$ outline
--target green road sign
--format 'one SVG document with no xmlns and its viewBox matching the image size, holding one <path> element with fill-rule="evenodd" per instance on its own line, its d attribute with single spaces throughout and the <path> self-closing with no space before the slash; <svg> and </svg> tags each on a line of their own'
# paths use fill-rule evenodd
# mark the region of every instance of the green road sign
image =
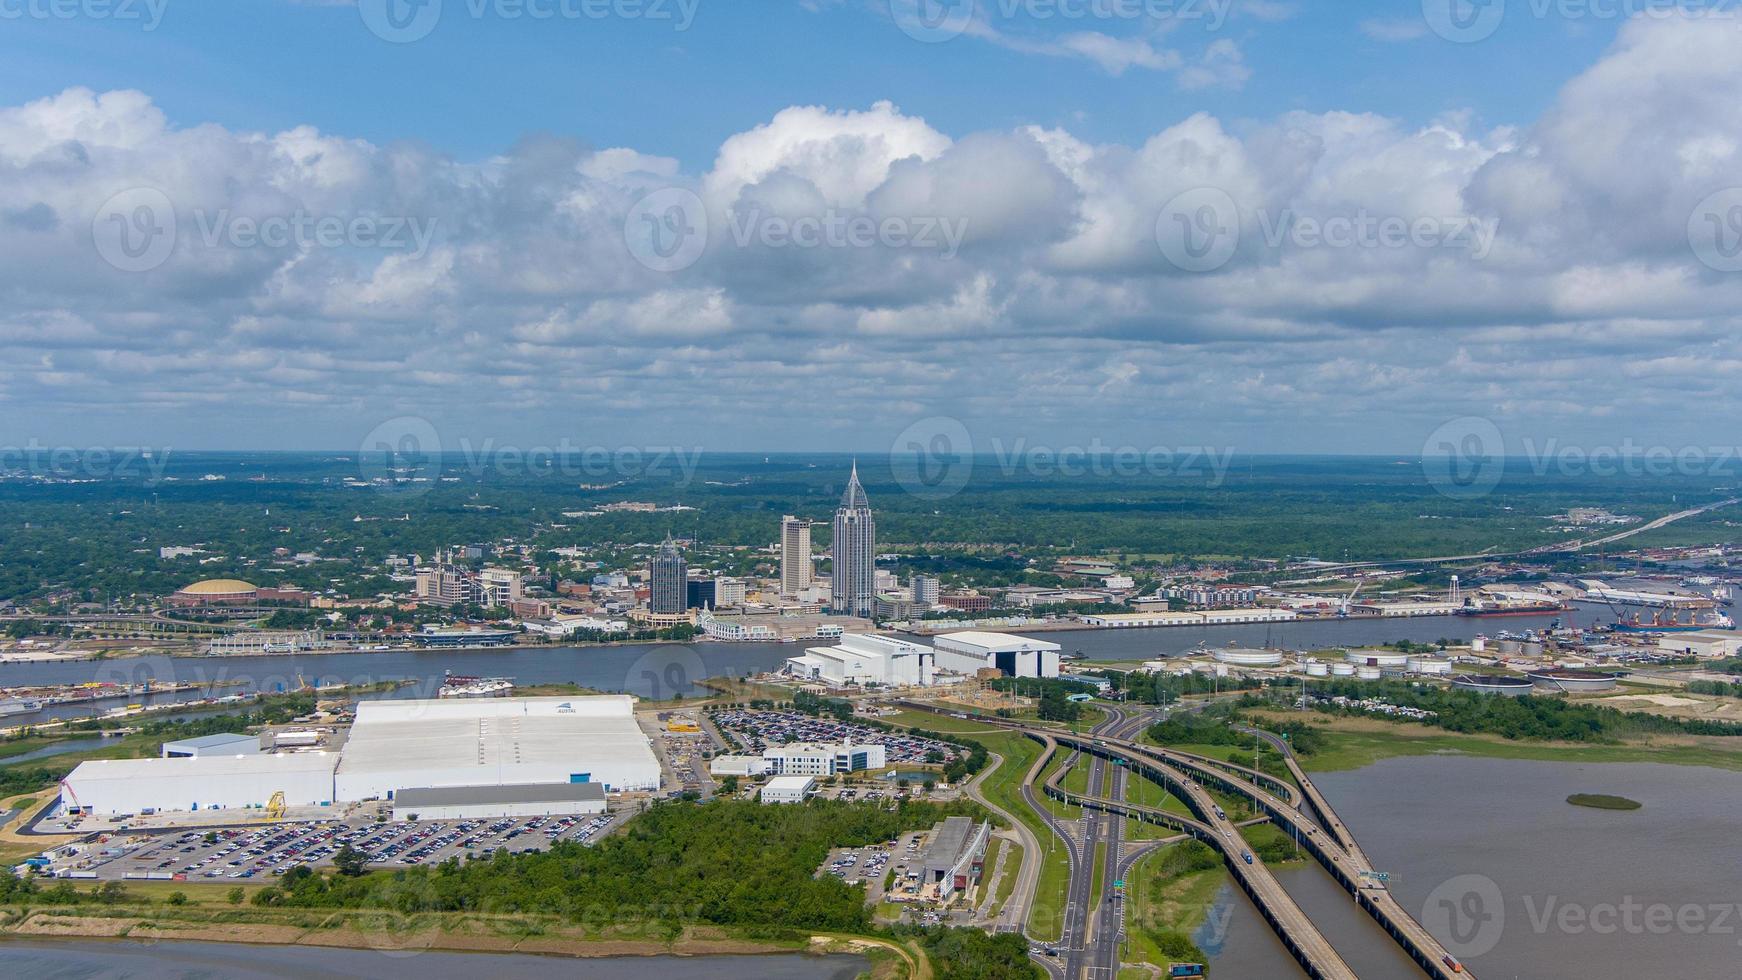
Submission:
<svg viewBox="0 0 1742 980">
<path fill-rule="evenodd" d="M 1123 889 L 1125 882 L 1121 879 L 1115 881 L 1114 886 L 1117 889 Z"/>
</svg>

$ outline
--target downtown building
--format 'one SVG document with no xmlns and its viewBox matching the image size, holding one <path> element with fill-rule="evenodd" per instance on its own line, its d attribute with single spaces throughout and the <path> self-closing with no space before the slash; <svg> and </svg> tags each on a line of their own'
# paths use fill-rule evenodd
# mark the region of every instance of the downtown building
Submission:
<svg viewBox="0 0 1742 980">
<path fill-rule="evenodd" d="M 831 552 L 832 562 L 832 587 L 831 608 L 838 613 L 870 618 L 875 614 L 876 588 L 875 563 L 875 523 L 866 495 L 859 480 L 855 462 L 848 484 L 834 518 Z"/>
<path fill-rule="evenodd" d="M 649 573 L 650 587 L 648 612 L 657 615 L 684 614 L 688 608 L 688 575 L 685 561 L 675 542 L 668 537 L 651 562 Z"/>
<path fill-rule="evenodd" d="M 795 596 L 811 587 L 813 576 L 811 530 L 813 521 L 788 515 L 782 518 L 780 550 L 780 593 L 784 596 Z"/>
</svg>

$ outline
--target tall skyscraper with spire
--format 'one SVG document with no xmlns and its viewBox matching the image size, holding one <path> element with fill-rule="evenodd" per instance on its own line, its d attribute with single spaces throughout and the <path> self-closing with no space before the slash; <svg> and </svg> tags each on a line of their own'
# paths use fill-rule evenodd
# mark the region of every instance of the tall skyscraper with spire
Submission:
<svg viewBox="0 0 1742 980">
<path fill-rule="evenodd" d="M 832 546 L 832 611 L 869 618 L 873 613 L 875 597 L 875 523 L 866 495 L 858 477 L 855 460 L 848 484 L 834 518 Z"/>
<path fill-rule="evenodd" d="M 650 576 L 649 611 L 656 614 L 676 614 L 685 612 L 687 605 L 687 569 L 682 553 L 674 541 L 668 536 L 651 563 Z"/>
</svg>

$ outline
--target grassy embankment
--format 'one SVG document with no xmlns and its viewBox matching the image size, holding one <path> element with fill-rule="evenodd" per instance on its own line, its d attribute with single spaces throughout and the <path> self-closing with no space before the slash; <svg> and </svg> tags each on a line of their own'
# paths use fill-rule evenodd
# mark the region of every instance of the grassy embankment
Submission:
<svg viewBox="0 0 1742 980">
<path fill-rule="evenodd" d="M 1190 937 L 1205 921 L 1214 905 L 1216 894 L 1227 880 L 1227 870 L 1217 862 L 1216 866 L 1199 869 L 1180 869 L 1174 852 L 1183 845 L 1175 844 L 1156 850 L 1139 861 L 1127 875 L 1126 893 L 1127 933 L 1131 942 L 1127 961 L 1152 964 L 1165 970 L 1169 963 L 1186 958 L 1187 950 L 1179 943 L 1180 937 Z"/>
<path fill-rule="evenodd" d="M 1660 736 L 1617 744 L 1597 744 L 1545 741 L 1511 741 L 1494 735 L 1453 733 L 1427 726 L 1363 718 L 1340 718 L 1318 715 L 1311 722 L 1325 729 L 1326 747 L 1299 760 L 1308 771 L 1333 771 L 1358 769 L 1390 757 L 1445 754 L 1493 758 L 1587 763 L 1648 762 L 1742 770 L 1742 740 L 1700 736 Z M 1299 713 L 1256 712 L 1261 716 L 1299 719 Z"/>
<path fill-rule="evenodd" d="M 1003 759 L 983 782 L 980 787 L 985 797 L 1023 822 L 1041 843 L 1040 872 L 1029 922 L 1029 933 L 1037 939 L 1056 940 L 1059 936 L 1069 877 L 1069 857 L 1064 846 L 1047 846 L 1055 836 L 1039 814 L 1031 809 L 1021 795 L 1022 781 L 1043 750 L 1039 743 L 1019 734 L 997 731 L 970 736 Z M 939 725 L 932 730 L 947 731 Z M 959 723 L 963 720 L 947 719 Z"/>
</svg>

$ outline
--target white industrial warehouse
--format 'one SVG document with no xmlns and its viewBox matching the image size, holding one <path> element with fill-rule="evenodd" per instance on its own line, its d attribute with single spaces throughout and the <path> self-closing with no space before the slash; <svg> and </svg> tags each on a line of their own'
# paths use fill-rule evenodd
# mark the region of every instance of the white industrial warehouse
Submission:
<svg viewBox="0 0 1742 980">
<path fill-rule="evenodd" d="M 869 634 L 849 634 L 842 637 L 839 646 L 808 648 L 804 655 L 787 659 L 786 672 L 799 678 L 818 681 L 835 686 L 874 684 L 890 686 L 917 686 L 930 684 L 934 681 L 933 649 L 923 645 L 895 638 Z"/>
<path fill-rule="evenodd" d="M 83 762 L 62 782 L 62 807 L 77 807 L 100 814 L 140 813 L 147 810 L 172 811 L 265 807 L 280 792 L 286 806 L 317 806 L 334 801 L 333 776 L 339 756 L 325 752 L 274 754 L 253 752 L 241 755 L 212 755 L 124 760 L 96 760 Z"/>
<path fill-rule="evenodd" d="M 1058 677 L 1061 646 L 1055 643 L 1002 633 L 978 631 L 965 631 L 939 635 L 934 640 L 935 663 L 938 669 L 971 675 L 982 669 L 996 669 L 1006 676 L 1025 677 Z"/>
<path fill-rule="evenodd" d="M 627 695 L 571 698 L 530 698 L 361 701 L 335 777 L 337 800 L 389 799 L 398 789 L 596 782 L 613 791 L 656 790 L 660 783 L 660 767 L 645 735 L 635 721 L 632 698 Z"/>
<path fill-rule="evenodd" d="M 81 763 L 62 783 L 62 806 L 103 814 L 265 807 L 281 792 L 283 804 L 291 807 L 392 798 L 408 790 L 427 812 L 535 809 L 539 812 L 592 813 L 602 791 L 656 791 L 662 777 L 659 763 L 634 716 L 634 699 L 628 696 L 593 697 L 366 701 L 359 704 L 349 739 L 338 753 L 319 751 L 217 755 L 135 760 L 104 760 Z M 596 783 L 601 791 L 575 791 L 560 787 Z M 500 787 L 538 788 L 498 792 Z"/>
</svg>

